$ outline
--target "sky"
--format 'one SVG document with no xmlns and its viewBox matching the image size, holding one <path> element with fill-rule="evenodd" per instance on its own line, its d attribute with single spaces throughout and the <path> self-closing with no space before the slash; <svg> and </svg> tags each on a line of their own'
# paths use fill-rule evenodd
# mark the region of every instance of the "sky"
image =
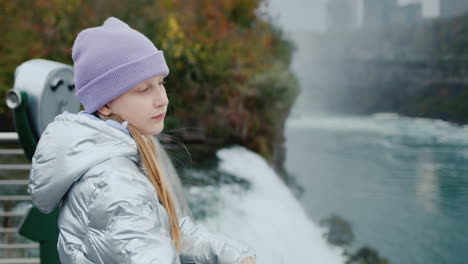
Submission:
<svg viewBox="0 0 468 264">
<path fill-rule="evenodd" d="M 325 9 L 327 0 L 266 0 L 268 3 L 267 12 L 272 16 L 277 19 L 279 23 L 285 30 L 292 31 L 325 31 L 326 15 Z M 421 2 L 423 5 L 423 17 L 438 17 L 438 0 L 398 0 L 398 4 L 404 4 L 417 2 Z"/>
</svg>

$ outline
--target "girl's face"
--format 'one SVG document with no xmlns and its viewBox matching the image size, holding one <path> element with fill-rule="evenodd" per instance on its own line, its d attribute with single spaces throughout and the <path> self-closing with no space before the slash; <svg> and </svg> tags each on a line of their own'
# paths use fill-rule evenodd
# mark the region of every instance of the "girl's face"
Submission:
<svg viewBox="0 0 468 264">
<path fill-rule="evenodd" d="M 125 120 L 126 120 L 144 135 L 153 135 L 158 134 L 164 129 L 164 119 L 169 101 L 167 97 L 164 85 L 164 77 L 160 75 L 146 80 L 136 85 L 126 92 L 113 100 L 98 110 L 100 114 L 108 116 L 112 113 L 116 114 Z"/>
</svg>

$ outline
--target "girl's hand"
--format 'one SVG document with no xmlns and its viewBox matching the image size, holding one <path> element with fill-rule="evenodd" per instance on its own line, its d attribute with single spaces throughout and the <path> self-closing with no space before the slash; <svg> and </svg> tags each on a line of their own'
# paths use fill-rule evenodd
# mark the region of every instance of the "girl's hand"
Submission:
<svg viewBox="0 0 468 264">
<path fill-rule="evenodd" d="M 256 264 L 255 260 L 251 257 L 248 257 L 246 258 L 240 263 L 245 264 Z"/>
</svg>

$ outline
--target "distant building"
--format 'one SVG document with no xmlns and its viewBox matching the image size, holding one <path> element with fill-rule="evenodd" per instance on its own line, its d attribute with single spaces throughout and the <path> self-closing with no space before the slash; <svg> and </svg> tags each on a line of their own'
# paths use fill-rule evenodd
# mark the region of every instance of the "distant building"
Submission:
<svg viewBox="0 0 468 264">
<path fill-rule="evenodd" d="M 380 27 L 388 25 L 391 23 L 392 15 L 391 15 L 393 10 L 396 5 L 396 0 L 363 0 L 363 23 L 364 27 Z"/>
<path fill-rule="evenodd" d="M 328 0 L 327 7 L 327 30 L 329 31 L 336 32 L 349 31 L 357 28 L 358 20 L 357 12 L 358 10 L 358 5 L 357 0 Z"/>
<path fill-rule="evenodd" d="M 391 25 L 392 24 L 404 24 L 408 25 L 420 23 L 423 19 L 422 14 L 422 5 L 419 3 L 411 3 L 413 4 L 408 4 L 403 6 L 399 6 L 395 7 L 392 13 Z"/>
<path fill-rule="evenodd" d="M 439 0 L 440 16 L 442 18 L 447 18 L 452 17 L 463 14 L 463 13 L 468 11 L 468 0 Z"/>
<path fill-rule="evenodd" d="M 421 3 L 414 3 L 401 6 L 398 5 L 397 0 L 363 0 L 363 27 L 370 28 L 377 28 L 395 24 L 414 24 L 422 22 L 422 7 Z M 468 0 L 462 0 L 467 2 Z"/>
</svg>

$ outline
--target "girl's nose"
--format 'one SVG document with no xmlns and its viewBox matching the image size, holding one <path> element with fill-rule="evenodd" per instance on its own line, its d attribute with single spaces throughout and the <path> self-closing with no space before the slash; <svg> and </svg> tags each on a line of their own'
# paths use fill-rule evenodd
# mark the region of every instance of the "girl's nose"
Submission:
<svg viewBox="0 0 468 264">
<path fill-rule="evenodd" d="M 169 101 L 164 87 L 158 87 L 158 88 L 154 90 L 158 91 L 154 93 L 154 106 L 157 108 L 163 107 L 167 105 L 168 105 Z"/>
</svg>

